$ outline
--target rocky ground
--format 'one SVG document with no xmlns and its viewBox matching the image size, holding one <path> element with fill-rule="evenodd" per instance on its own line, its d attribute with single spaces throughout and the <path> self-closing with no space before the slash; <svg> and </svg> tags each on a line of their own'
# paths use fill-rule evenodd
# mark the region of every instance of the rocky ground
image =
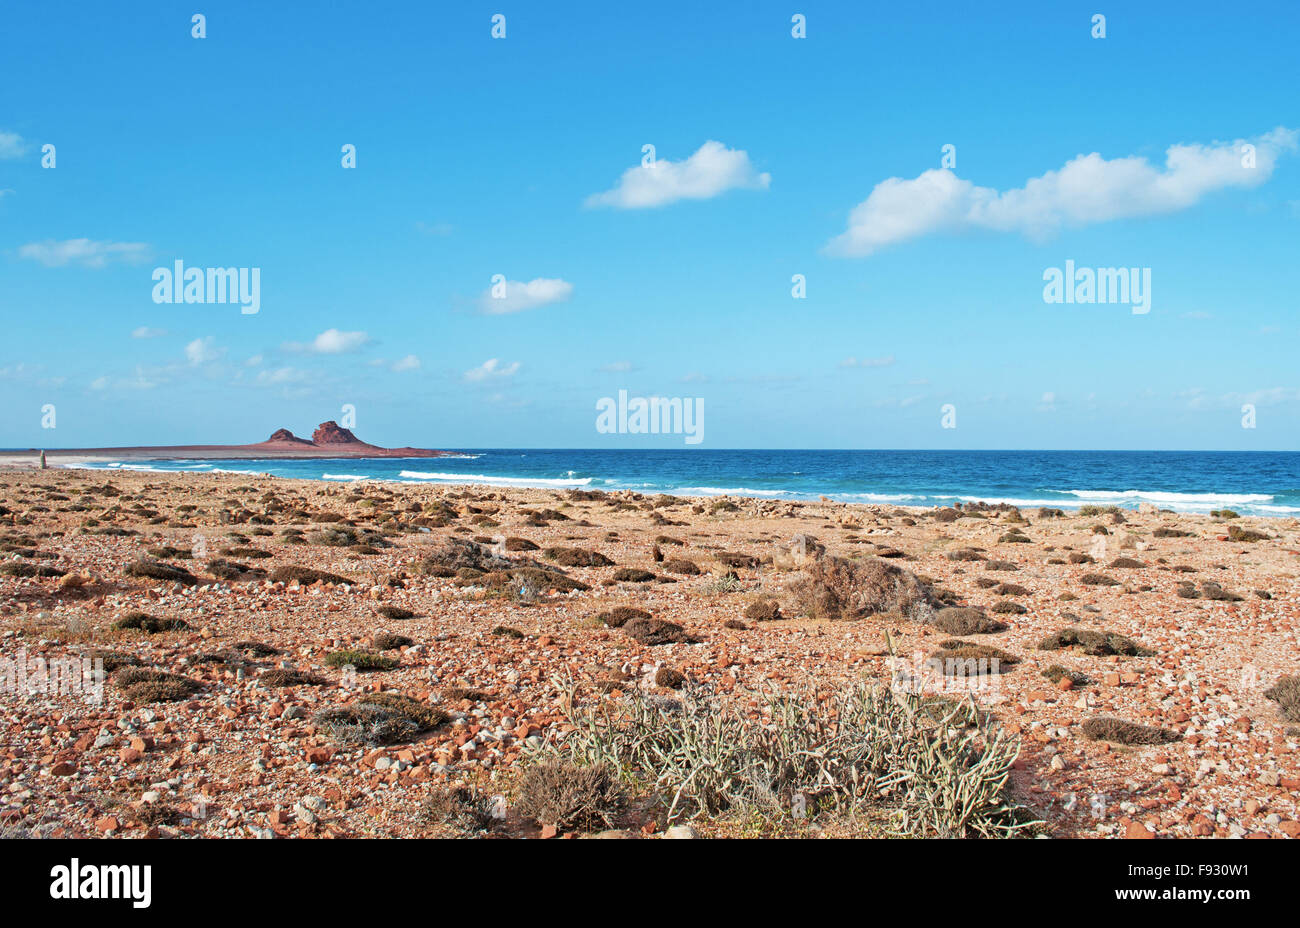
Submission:
<svg viewBox="0 0 1300 928">
<path fill-rule="evenodd" d="M 0 656 L 9 662 L 0 711 L 0 829 L 11 835 L 406 836 L 452 834 L 461 826 L 437 811 L 452 787 L 473 791 L 502 819 L 492 833 L 548 836 L 567 832 L 520 815 L 515 796 L 523 759 L 566 734 L 565 696 L 614 701 L 635 690 L 670 696 L 683 685 L 745 702 L 766 686 L 794 692 L 866 676 L 888 684 L 915 659 L 959 651 L 1001 659 L 1000 672 L 979 680 L 978 703 L 1021 741 L 1008 790 L 1055 836 L 1300 837 L 1300 718 L 1285 718 L 1277 681 L 1300 672 L 1300 525 L 1296 521 L 1179 515 L 1167 512 L 1023 513 L 1005 507 L 961 511 L 740 499 L 703 499 L 364 483 L 341 485 L 235 475 L 12 470 L 0 474 Z M 930 601 L 915 610 L 878 610 L 867 600 L 838 608 L 806 592 L 811 563 L 832 557 L 899 567 Z M 111 672 L 100 697 L 16 692 L 18 660 L 98 657 Z M 815 817 L 785 822 L 695 818 L 695 833 L 878 834 L 879 820 Z M 664 834 L 663 810 L 642 804 L 617 822 L 620 835 Z M 635 607 L 673 625 L 608 624 L 616 606 Z M 1109 717 L 1148 727 L 1137 730 L 1097 723 Z M 382 722 L 387 738 L 355 737 Z"/>
</svg>

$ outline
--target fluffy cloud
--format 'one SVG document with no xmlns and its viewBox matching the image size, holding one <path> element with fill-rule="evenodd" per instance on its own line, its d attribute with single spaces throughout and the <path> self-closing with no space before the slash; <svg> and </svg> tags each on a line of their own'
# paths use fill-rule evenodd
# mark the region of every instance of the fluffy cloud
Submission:
<svg viewBox="0 0 1300 928">
<path fill-rule="evenodd" d="M 340 354 L 355 351 L 370 343 L 371 339 L 366 332 L 359 331 L 345 332 L 332 327 L 319 334 L 309 343 L 288 342 L 283 345 L 284 350 L 301 353 L 320 354 Z"/>
<path fill-rule="evenodd" d="M 136 262 L 144 259 L 148 255 L 149 247 L 143 243 L 120 243 L 108 241 L 99 242 L 84 238 L 61 241 L 51 240 L 26 244 L 18 248 L 18 255 L 23 258 L 35 260 L 48 267 L 57 267 L 75 264 L 92 268 L 102 268 L 112 261 Z"/>
<path fill-rule="evenodd" d="M 217 360 L 225 353 L 224 349 L 220 349 L 215 346 L 215 339 L 211 335 L 203 338 L 198 338 L 188 343 L 185 348 L 186 357 L 190 365 L 196 366 Z"/>
<path fill-rule="evenodd" d="M 573 291 L 573 285 L 561 279 L 537 278 L 529 282 L 505 281 L 502 295 L 496 296 L 492 287 L 478 298 L 480 310 L 485 314 L 496 315 L 516 313 L 549 304 L 568 300 Z"/>
<path fill-rule="evenodd" d="M 0 159 L 15 159 L 23 156 L 28 151 L 28 145 L 17 133 L 0 131 Z"/>
<path fill-rule="evenodd" d="M 589 207 L 611 207 L 623 209 L 654 208 L 685 199 L 710 199 L 732 189 L 767 189 L 770 184 L 770 174 L 756 172 L 746 151 L 730 149 L 718 141 L 706 141 L 695 153 L 680 163 L 660 158 L 648 165 L 637 165 L 626 170 L 614 188 L 588 197 L 584 204 Z"/>
<path fill-rule="evenodd" d="M 166 336 L 168 334 L 166 330 L 147 326 L 139 326 L 131 332 L 131 337 L 137 339 L 148 339 Z"/>
<path fill-rule="evenodd" d="M 851 211 L 847 230 L 827 244 L 829 254 L 850 257 L 870 255 L 882 247 L 937 232 L 978 229 L 1020 233 L 1039 240 L 1066 226 L 1076 227 L 1113 220 L 1175 212 L 1192 206 L 1211 192 L 1232 187 L 1251 188 L 1268 181 L 1278 157 L 1296 149 L 1300 131 L 1280 128 L 1250 140 L 1169 146 L 1163 169 L 1154 166 L 1144 157 L 1132 156 L 1108 160 L 1095 153 L 1075 157 L 1060 169 L 1029 179 L 1023 187 L 1004 191 L 974 185 L 946 169 L 931 169 L 910 180 L 896 177 L 878 183 L 866 199 Z M 1245 144 L 1255 146 L 1255 167 L 1245 166 Z"/>
<path fill-rule="evenodd" d="M 520 369 L 520 362 L 516 361 L 503 366 L 498 358 L 486 360 L 482 365 L 464 373 L 464 379 L 469 382 L 483 382 L 495 379 L 510 378 Z"/>
</svg>

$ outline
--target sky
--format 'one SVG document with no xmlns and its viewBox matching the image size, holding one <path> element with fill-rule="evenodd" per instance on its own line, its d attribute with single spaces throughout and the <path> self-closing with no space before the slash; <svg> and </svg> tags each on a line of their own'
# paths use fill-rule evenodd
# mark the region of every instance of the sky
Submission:
<svg viewBox="0 0 1300 928">
<path fill-rule="evenodd" d="M 444 447 L 1300 449 L 1300 146 L 1299 4 L 1133 3 L 864 4 L 858 2 L 327 4 L 318 8 L 260 3 L 11 3 L 0 17 L 0 448 L 255 442 L 284 426 L 301 435 L 350 411 L 357 435 L 376 444 Z M 702 440 L 598 431 L 597 403 L 620 392 L 702 403 Z M 181 267 L 257 272 L 257 312 L 234 302 L 160 302 L 156 272 Z M 1071 268 L 1131 268 L 1147 302 L 1046 302 L 1045 274 Z"/>
</svg>

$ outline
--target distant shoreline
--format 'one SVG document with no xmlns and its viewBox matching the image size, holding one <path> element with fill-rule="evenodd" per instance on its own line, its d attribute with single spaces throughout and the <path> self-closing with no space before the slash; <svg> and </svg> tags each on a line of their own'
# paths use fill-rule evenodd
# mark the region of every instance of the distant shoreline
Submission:
<svg viewBox="0 0 1300 928">
<path fill-rule="evenodd" d="M 43 449 L 49 466 L 64 466 L 88 463 L 207 460 L 257 461 L 261 460 L 364 459 L 424 459 L 453 456 L 454 452 L 410 448 L 392 449 L 371 448 L 359 449 L 335 448 L 277 450 L 273 449 L 252 450 L 246 446 L 147 446 L 121 448 Z M 39 467 L 41 448 L 25 451 L 0 452 L 0 468 L 20 468 Z"/>
</svg>

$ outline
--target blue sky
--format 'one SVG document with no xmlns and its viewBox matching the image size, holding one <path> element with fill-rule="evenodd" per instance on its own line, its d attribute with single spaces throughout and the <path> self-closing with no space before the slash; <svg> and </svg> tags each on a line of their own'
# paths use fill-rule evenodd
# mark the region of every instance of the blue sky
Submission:
<svg viewBox="0 0 1300 928">
<path fill-rule="evenodd" d="M 1296 375 L 1300 281 L 1300 81 L 1293 66 L 1300 5 L 1007 3 L 415 4 L 333 3 L 317 11 L 255 3 L 109 5 L 13 2 L 0 33 L 0 447 L 256 441 L 282 425 L 302 434 L 352 404 L 360 437 L 379 443 L 445 447 L 681 447 L 681 436 L 599 435 L 595 402 L 618 393 L 704 399 L 704 447 L 1300 449 L 1300 388 Z M 154 303 L 152 272 L 179 259 L 188 267 L 259 268 L 261 311 L 244 315 L 236 305 Z M 1151 268 L 1151 306 L 1044 303 L 1043 272 L 1070 259 L 1078 266 Z M 1255 143 L 1258 161 L 1249 173 L 1222 152 Z M 659 164 L 642 176 L 642 145 L 653 144 Z M 806 275 L 807 299 L 791 298 L 792 274 Z M 193 11 L 205 14 L 207 38 L 191 37 Z M 492 14 L 506 15 L 506 38 L 490 37 Z M 792 14 L 806 16 L 807 39 L 791 37 Z M 57 429 L 41 429 L 43 405 L 55 404 Z M 505 302 L 488 295 L 495 274 L 507 280 Z M 1256 406 L 1256 429 L 1241 428 L 1244 403 Z M 356 145 L 356 168 L 341 167 L 342 145 Z M 957 428 L 941 428 L 942 405 L 955 406 Z M 1091 37 L 1095 12 L 1106 15 L 1106 38 Z M 55 145 L 56 168 L 41 168 L 43 145 Z M 940 169 L 945 144 L 956 146 L 955 168 Z"/>
</svg>

